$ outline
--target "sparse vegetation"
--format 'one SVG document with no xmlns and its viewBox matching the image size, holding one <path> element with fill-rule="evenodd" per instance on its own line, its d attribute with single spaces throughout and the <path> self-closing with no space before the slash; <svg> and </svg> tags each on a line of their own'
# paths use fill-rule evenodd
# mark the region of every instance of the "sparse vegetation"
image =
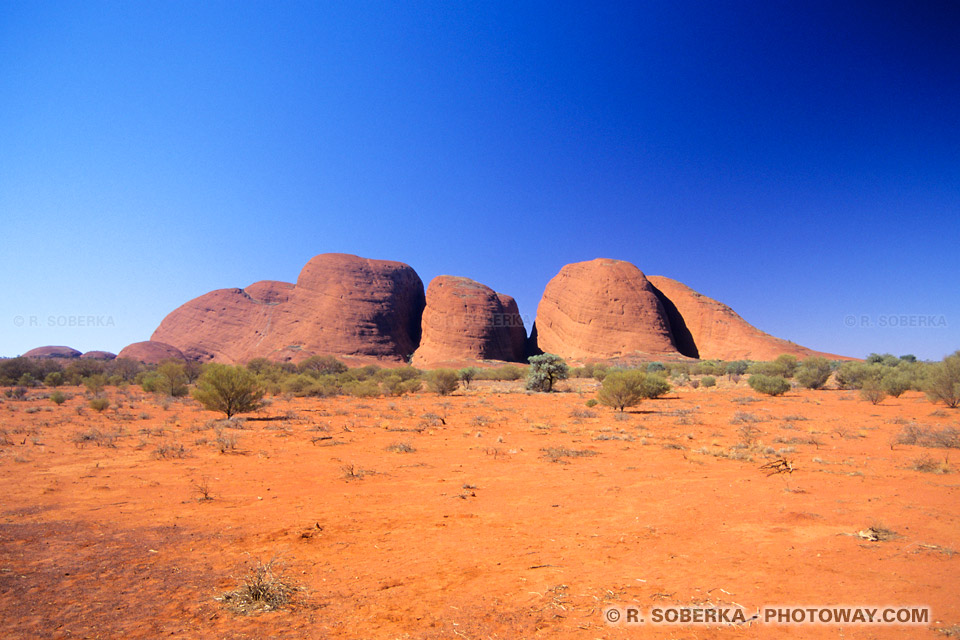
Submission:
<svg viewBox="0 0 960 640">
<path fill-rule="evenodd" d="M 607 373 L 597 396 L 599 402 L 622 412 L 625 408 L 638 404 L 644 399 L 659 397 L 669 391 L 669 383 L 661 377 L 638 370 L 618 370 Z"/>
<path fill-rule="evenodd" d="M 924 385 L 924 391 L 932 402 L 942 402 L 950 408 L 957 408 L 960 404 L 960 350 L 946 357 L 942 362 L 932 365 Z"/>
<path fill-rule="evenodd" d="M 426 378 L 428 388 L 439 395 L 444 396 L 451 394 L 459 388 L 460 380 L 457 372 L 451 369 L 437 369 L 430 372 Z"/>
<path fill-rule="evenodd" d="M 830 362 L 826 358 L 814 356 L 803 360 L 796 369 L 795 376 L 797 383 L 806 388 L 811 389 L 820 389 L 826 384 L 832 373 L 832 367 Z"/>
<path fill-rule="evenodd" d="M 772 376 L 761 374 L 754 374 L 748 380 L 749 386 L 757 392 L 772 396 L 778 396 L 782 395 L 791 389 L 791 385 L 787 380 L 779 376 Z"/>
<path fill-rule="evenodd" d="M 102 412 L 107 409 L 110 405 L 110 400 L 107 398 L 100 397 L 96 397 L 89 400 L 88 404 L 91 409 L 98 412 Z"/>
<path fill-rule="evenodd" d="M 526 389 L 541 392 L 552 392 L 556 382 L 567 378 L 569 374 L 569 368 L 562 358 L 556 355 L 548 353 L 529 357 L 528 361 L 530 365 L 527 376 Z"/>
<path fill-rule="evenodd" d="M 879 382 L 874 380 L 867 380 L 862 386 L 860 390 L 860 398 L 874 405 L 881 403 L 886 397 L 886 393 Z"/>
<path fill-rule="evenodd" d="M 255 376 L 246 368 L 220 364 L 210 364 L 198 380 L 194 394 L 194 398 L 209 410 L 223 412 L 228 419 L 237 414 L 251 412 L 261 407 L 264 393 Z"/>
<path fill-rule="evenodd" d="M 562 446 L 560 447 L 552 447 L 540 449 L 544 453 L 544 457 L 554 462 L 560 461 L 564 458 L 589 457 L 598 455 L 597 451 L 586 449 L 572 449 Z"/>
<path fill-rule="evenodd" d="M 258 559 L 252 567 L 240 580 L 236 588 L 221 595 L 218 599 L 229 609 L 237 614 L 248 615 L 277 610 L 288 606 L 299 589 L 284 574 L 283 567 L 275 557 L 266 563 Z"/>
</svg>

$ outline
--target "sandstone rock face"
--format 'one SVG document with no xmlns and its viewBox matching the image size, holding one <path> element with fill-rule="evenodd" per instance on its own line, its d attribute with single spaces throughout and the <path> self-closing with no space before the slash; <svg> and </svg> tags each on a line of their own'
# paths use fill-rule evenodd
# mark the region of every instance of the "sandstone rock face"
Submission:
<svg viewBox="0 0 960 640">
<path fill-rule="evenodd" d="M 169 314 L 154 332 L 151 339 L 174 345 L 189 359 L 203 362 L 210 361 L 233 363 L 243 362 L 257 356 L 247 354 L 258 353 L 258 348 L 270 333 L 278 303 L 263 302 L 254 298 L 243 289 L 222 289 L 207 293 L 186 303 Z"/>
<path fill-rule="evenodd" d="M 148 364 L 156 364 L 164 360 L 173 358 L 176 359 L 186 360 L 185 356 L 180 350 L 173 346 L 165 343 L 154 341 L 144 341 L 131 344 L 121 350 L 117 357 L 124 358 Z"/>
<path fill-rule="evenodd" d="M 81 352 L 66 346 L 44 346 L 32 349 L 23 354 L 24 357 L 37 358 L 56 358 L 71 359 L 81 357 Z"/>
<path fill-rule="evenodd" d="M 701 294 L 675 280 L 660 276 L 650 276 L 649 280 L 667 312 L 678 349 L 686 356 L 703 359 L 740 360 L 772 360 L 783 354 L 793 355 L 802 359 L 816 354 L 836 359 L 841 357 L 818 352 L 770 335 L 749 324 L 728 306 Z"/>
<path fill-rule="evenodd" d="M 80 352 L 69 347 L 48 346 L 46 347 L 38 347 L 23 354 L 24 358 L 80 358 Z"/>
<path fill-rule="evenodd" d="M 367 259 L 345 254 L 322 254 L 311 259 L 300 273 L 296 284 L 268 281 L 259 282 L 244 289 L 224 289 L 211 292 L 188 302 L 167 315 L 151 338 L 180 348 L 189 359 L 243 364 L 257 356 L 276 360 L 300 360 L 313 355 L 352 356 L 400 361 L 410 356 L 419 344 L 421 316 L 425 301 L 422 281 L 412 268 L 400 262 Z"/>
<path fill-rule="evenodd" d="M 94 350 L 83 353 L 80 357 L 81 359 L 94 360 L 100 360 L 107 361 L 115 359 L 117 356 L 111 352 L 99 350 Z"/>
<path fill-rule="evenodd" d="M 536 345 L 539 350 L 577 361 L 597 360 L 638 356 L 679 356 L 665 311 L 653 288 L 640 270 L 629 262 L 607 259 L 596 259 L 592 261 L 568 264 L 548 283 L 538 307 L 535 326 Z"/>
<path fill-rule="evenodd" d="M 431 281 L 426 293 L 426 305 L 422 318 L 422 340 L 413 358 L 414 366 L 426 368 L 478 360 L 522 361 L 524 357 L 526 334 L 516 303 L 512 297 L 498 293 L 486 286 L 467 278 L 448 276 L 438 276 Z"/>
<path fill-rule="evenodd" d="M 277 281 L 259 281 L 245 288 L 244 291 L 249 297 L 256 301 L 267 304 L 274 304 L 288 301 L 291 293 L 294 289 L 295 285 L 289 283 Z"/>
</svg>

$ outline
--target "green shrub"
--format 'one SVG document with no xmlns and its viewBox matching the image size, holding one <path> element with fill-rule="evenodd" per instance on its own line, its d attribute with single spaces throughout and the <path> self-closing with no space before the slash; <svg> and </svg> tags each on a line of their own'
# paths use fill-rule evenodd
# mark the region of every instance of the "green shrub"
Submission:
<svg viewBox="0 0 960 640">
<path fill-rule="evenodd" d="M 188 395 L 188 386 L 189 378 L 187 374 L 186 365 L 182 362 L 175 360 L 165 360 L 160 363 L 155 372 L 160 376 L 161 392 L 173 397 L 182 397 Z"/>
<path fill-rule="evenodd" d="M 98 412 L 102 412 L 107 409 L 110 405 L 109 399 L 101 397 L 95 397 L 90 400 L 89 403 L 90 408 Z"/>
<path fill-rule="evenodd" d="M 722 375 L 725 371 L 725 365 L 722 361 L 708 360 L 702 360 L 691 367 L 690 373 L 696 375 Z"/>
<path fill-rule="evenodd" d="M 749 386 L 759 393 L 763 393 L 772 396 L 784 395 L 791 387 L 790 383 L 782 377 L 778 376 L 771 376 L 760 374 L 754 374 L 748 380 Z"/>
<path fill-rule="evenodd" d="M 553 354 L 541 354 L 529 358 L 530 367 L 527 374 L 526 389 L 543 392 L 552 392 L 555 382 L 568 378 L 569 368 L 562 358 Z"/>
<path fill-rule="evenodd" d="M 798 361 L 795 356 L 787 354 L 783 354 L 771 362 L 761 362 L 753 363 L 749 368 L 750 373 L 774 377 L 780 377 L 788 379 L 794 376 L 798 366 Z"/>
<path fill-rule="evenodd" d="M 960 406 L 960 349 L 951 355 L 944 358 L 942 362 L 932 365 L 925 381 L 924 390 L 932 402 L 944 402 L 948 407 L 955 408 Z"/>
<path fill-rule="evenodd" d="M 334 357 L 329 355 L 325 356 L 312 356 L 300 362 L 297 368 L 300 373 L 306 373 L 315 377 L 322 375 L 336 375 L 347 371 L 348 367 Z"/>
<path fill-rule="evenodd" d="M 876 405 L 883 401 L 887 394 L 881 386 L 881 383 L 875 380 L 868 380 L 862 384 L 860 391 L 860 397 L 864 400 L 869 401 L 871 404 Z"/>
<path fill-rule="evenodd" d="M 460 381 L 457 372 L 451 369 L 437 369 L 428 373 L 426 380 L 428 388 L 439 395 L 444 396 L 451 394 L 459 388 Z"/>
<path fill-rule="evenodd" d="M 914 379 L 907 371 L 903 370 L 899 368 L 885 372 L 881 380 L 880 385 L 884 392 L 891 397 L 898 398 L 905 392 L 911 389 L 914 384 Z"/>
<path fill-rule="evenodd" d="M 883 369 L 882 365 L 848 361 L 841 364 L 837 371 L 837 384 L 842 389 L 860 389 L 869 380 L 879 381 L 883 374 Z"/>
<path fill-rule="evenodd" d="M 472 381 L 477 377 L 479 370 L 475 367 L 467 367 L 459 370 L 458 375 L 465 388 L 469 388 Z"/>
<path fill-rule="evenodd" d="M 107 382 L 105 374 L 97 373 L 82 379 L 82 383 L 91 394 L 98 395 L 103 392 Z"/>
<path fill-rule="evenodd" d="M 743 360 L 727 362 L 725 366 L 725 372 L 729 375 L 742 375 L 746 373 L 750 366 L 750 362 Z"/>
<path fill-rule="evenodd" d="M 701 384 L 707 388 L 716 386 L 716 377 L 708 375 L 701 378 Z"/>
<path fill-rule="evenodd" d="M 663 377 L 658 375 L 648 374 L 644 379 L 641 388 L 641 393 L 645 399 L 653 399 L 661 397 L 671 390 L 671 386 L 667 380 Z"/>
<path fill-rule="evenodd" d="M 341 389 L 344 394 L 352 396 L 366 398 L 373 397 L 377 397 L 381 395 L 381 391 L 380 386 L 376 380 L 367 378 L 363 380 L 357 380 L 348 382 L 342 385 Z"/>
<path fill-rule="evenodd" d="M 64 381 L 64 376 L 62 372 L 58 371 L 54 371 L 47 374 L 44 379 L 44 385 L 55 388 L 61 386 Z"/>
<path fill-rule="evenodd" d="M 67 398 L 63 392 L 57 390 L 50 394 L 50 400 L 59 406 L 65 402 Z"/>
<path fill-rule="evenodd" d="M 643 400 L 642 386 L 647 374 L 636 370 L 630 371 L 619 371 L 609 372 L 605 377 L 597 395 L 597 399 L 600 403 L 623 412 L 626 407 L 634 406 Z"/>
<path fill-rule="evenodd" d="M 253 411 L 261 407 L 264 391 L 254 374 L 244 367 L 216 364 L 206 365 L 204 372 L 199 378 L 193 394 L 195 399 L 208 410 L 223 412 L 228 419 L 234 415 Z"/>
<path fill-rule="evenodd" d="M 795 374 L 797 382 L 802 386 L 809 389 L 820 389 L 825 385 L 832 372 L 832 367 L 829 361 L 822 357 L 813 356 L 806 359 L 801 363 L 797 369 Z"/>
<path fill-rule="evenodd" d="M 391 374 L 383 378 L 381 382 L 381 386 L 385 394 L 391 396 L 398 397 L 408 393 L 412 393 L 420 389 L 422 385 L 422 381 L 418 378 L 404 380 L 400 374 Z"/>
<path fill-rule="evenodd" d="M 592 408 L 598 404 L 598 400 L 592 398 L 588 400 L 587 400 L 585 404 L 588 408 Z"/>
</svg>

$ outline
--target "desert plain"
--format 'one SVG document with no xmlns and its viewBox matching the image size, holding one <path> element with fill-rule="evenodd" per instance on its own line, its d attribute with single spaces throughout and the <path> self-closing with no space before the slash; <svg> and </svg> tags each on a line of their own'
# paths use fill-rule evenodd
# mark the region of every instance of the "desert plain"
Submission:
<svg viewBox="0 0 960 640">
<path fill-rule="evenodd" d="M 911 391 L 873 406 L 853 391 L 795 389 L 781 397 L 763 396 L 725 378 L 715 388 L 680 388 L 623 412 L 584 404 L 596 394 L 596 381 L 571 378 L 554 393 L 526 393 L 522 381 L 479 381 L 446 397 L 424 391 L 395 398 L 303 398 L 276 396 L 261 410 L 228 420 L 190 400 L 158 397 L 135 386 L 106 390 L 113 405 L 101 414 L 90 409 L 80 387 L 59 407 L 38 393 L 1 403 L 0 610 L 4 638 L 504 638 L 943 638 L 959 632 L 960 480 L 947 450 L 896 443 L 908 426 L 934 430 L 960 426 L 960 414 Z M 606 607 L 623 606 L 739 606 L 750 614 L 767 605 L 928 606 L 930 623 L 916 626 L 868 626 L 743 624 L 610 626 L 603 620 Z M 270 567 L 293 591 L 289 604 L 267 613 L 238 611 L 228 596 L 258 564 Z M 770 475 L 763 465 L 788 460 L 794 472 Z"/>
</svg>

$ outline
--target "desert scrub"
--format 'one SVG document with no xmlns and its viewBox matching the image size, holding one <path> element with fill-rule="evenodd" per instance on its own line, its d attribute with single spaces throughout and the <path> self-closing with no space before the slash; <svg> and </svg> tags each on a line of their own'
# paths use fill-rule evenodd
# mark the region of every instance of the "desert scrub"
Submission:
<svg viewBox="0 0 960 640">
<path fill-rule="evenodd" d="M 563 359 L 553 354 L 546 353 L 527 358 L 530 365 L 527 375 L 526 389 L 534 391 L 543 392 L 551 392 L 556 382 L 569 378 L 569 368 Z"/>
<path fill-rule="evenodd" d="M 444 396 L 451 394 L 459 388 L 460 380 L 458 373 L 451 369 L 437 369 L 429 372 L 426 376 L 426 380 L 428 388 L 439 395 Z"/>
<path fill-rule="evenodd" d="M 779 376 L 772 376 L 761 374 L 754 374 L 748 380 L 749 386 L 757 392 L 772 396 L 778 396 L 782 395 L 791 389 L 791 385 L 787 380 Z"/>
<path fill-rule="evenodd" d="M 625 370 L 621 371 L 611 371 L 605 377 L 596 397 L 600 403 L 623 412 L 626 407 L 634 406 L 644 399 L 652 399 L 663 395 L 670 390 L 670 385 L 665 379 L 657 375 L 638 370 Z"/>
<path fill-rule="evenodd" d="M 563 458 L 588 457 L 598 455 L 597 451 L 585 449 L 571 449 L 562 447 L 551 447 L 541 449 L 545 458 L 553 462 L 562 461 Z"/>
<path fill-rule="evenodd" d="M 248 615 L 277 610 L 288 606 L 300 589 L 284 575 L 283 567 L 276 558 L 266 562 L 257 560 L 247 573 L 241 578 L 236 588 L 221 595 L 217 600 L 234 613 Z"/>
<path fill-rule="evenodd" d="M 195 399 L 208 410 L 223 412 L 228 419 L 237 414 L 254 411 L 262 406 L 264 392 L 255 375 L 246 368 L 220 364 L 209 364 L 198 380 L 193 394 Z"/>
<path fill-rule="evenodd" d="M 832 372 L 832 365 L 826 358 L 813 356 L 801 362 L 795 373 L 795 377 L 798 383 L 802 386 L 809 389 L 820 389 L 826 384 Z"/>
<path fill-rule="evenodd" d="M 89 404 L 90 408 L 98 412 L 102 412 L 110 406 L 110 401 L 106 398 L 99 397 L 90 399 Z"/>
</svg>

